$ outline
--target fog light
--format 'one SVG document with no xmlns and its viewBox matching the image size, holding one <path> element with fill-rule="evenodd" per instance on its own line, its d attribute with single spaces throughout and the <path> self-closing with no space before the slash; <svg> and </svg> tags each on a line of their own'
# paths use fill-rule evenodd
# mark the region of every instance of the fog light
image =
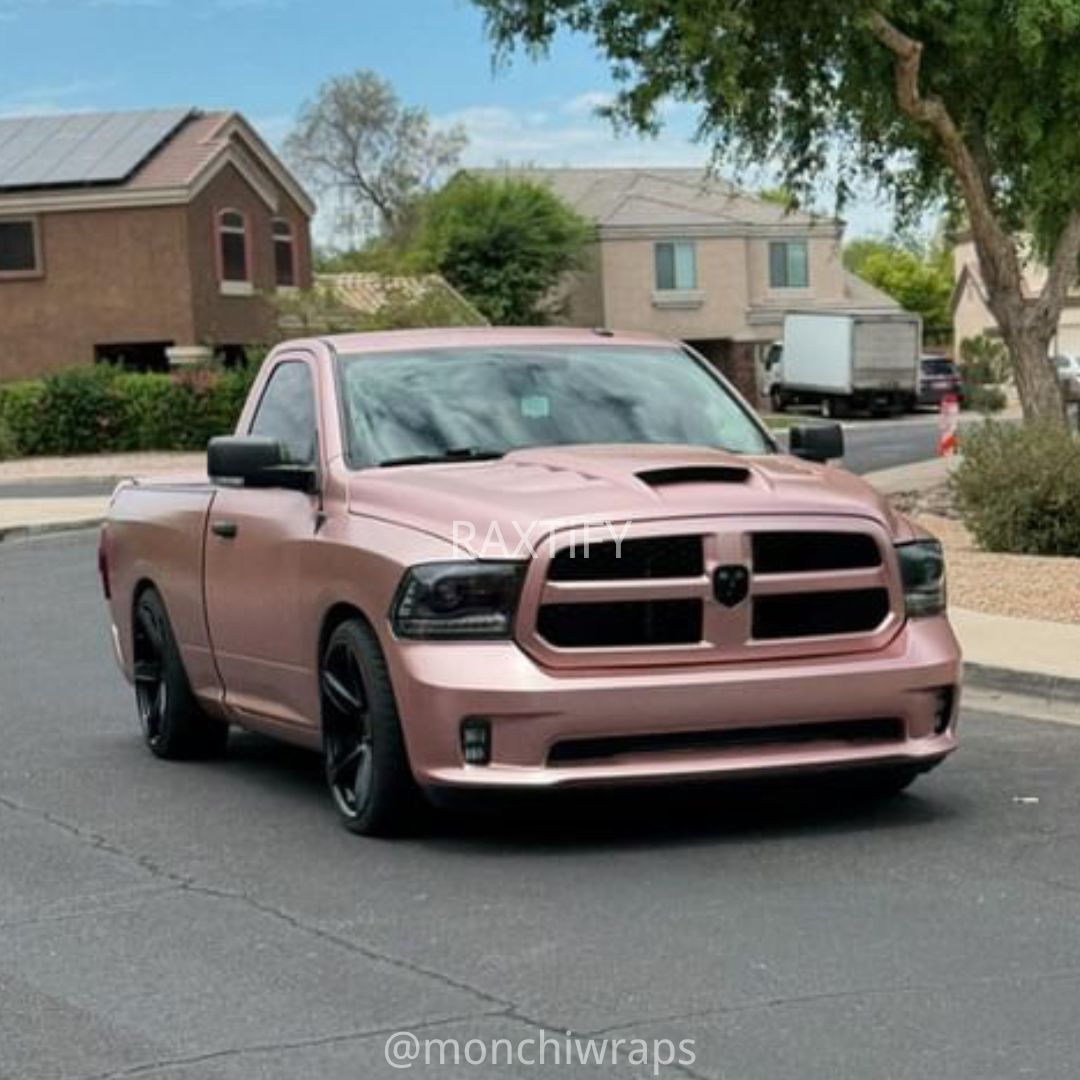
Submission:
<svg viewBox="0 0 1080 1080">
<path fill-rule="evenodd" d="M 954 687 L 946 687 L 935 692 L 934 731 L 938 736 L 944 734 L 948 729 L 952 720 L 956 695 Z"/>
<path fill-rule="evenodd" d="M 462 723 L 461 734 L 462 752 L 466 763 L 474 765 L 486 765 L 490 763 L 491 757 L 491 726 L 489 720 L 480 718 L 468 718 Z"/>
</svg>

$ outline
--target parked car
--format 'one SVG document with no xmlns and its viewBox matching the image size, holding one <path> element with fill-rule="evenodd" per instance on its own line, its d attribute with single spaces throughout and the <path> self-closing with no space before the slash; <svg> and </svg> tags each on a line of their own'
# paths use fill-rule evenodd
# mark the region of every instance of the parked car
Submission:
<svg viewBox="0 0 1080 1080">
<path fill-rule="evenodd" d="M 442 789 L 538 789 L 795 773 L 822 777 L 844 769 L 881 791 L 899 790 L 955 749 L 961 655 L 946 617 L 942 548 L 859 479 L 824 463 L 844 453 L 838 425 L 794 427 L 784 454 L 741 398 L 698 354 L 654 337 L 552 329 L 462 329 L 359 335 L 281 345 L 264 363 L 234 435 L 210 442 L 207 476 L 122 482 L 101 534 L 100 567 L 119 665 L 132 683 L 146 742 L 163 759 L 220 753 L 232 723 L 321 751 L 331 794 L 344 822 L 357 833 L 387 833 L 403 827 L 425 793 Z"/>
<path fill-rule="evenodd" d="M 914 410 L 918 391 L 920 342 L 922 338 L 922 319 L 910 313 L 841 314 L 819 313 L 791 313 L 785 317 L 783 342 L 772 345 L 766 360 L 766 389 L 773 409 L 780 413 L 790 406 L 817 406 L 825 418 L 841 416 L 853 411 L 868 411 L 877 415 Z"/>
<path fill-rule="evenodd" d="M 965 405 L 964 385 L 959 369 L 955 363 L 946 357 L 923 355 L 920 362 L 918 404 L 925 406 L 939 406 L 943 398 L 950 396 L 957 398 L 961 408 Z"/>
<path fill-rule="evenodd" d="M 1071 379 L 1080 380 L 1080 356 L 1069 354 L 1061 354 L 1054 357 L 1054 362 L 1058 372 L 1059 378 L 1063 381 Z"/>
</svg>

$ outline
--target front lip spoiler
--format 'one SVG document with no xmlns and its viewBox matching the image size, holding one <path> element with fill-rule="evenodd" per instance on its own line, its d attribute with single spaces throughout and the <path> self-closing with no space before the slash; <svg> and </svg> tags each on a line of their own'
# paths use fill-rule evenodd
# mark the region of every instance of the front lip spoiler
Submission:
<svg viewBox="0 0 1080 1080">
<path fill-rule="evenodd" d="M 926 746 L 920 750 L 876 747 L 845 751 L 842 757 L 835 751 L 823 750 L 818 761 L 808 759 L 806 754 L 772 755 L 772 762 L 748 763 L 745 758 L 737 762 L 716 757 L 677 758 L 673 755 L 665 762 L 657 758 L 613 764 L 558 767 L 522 768 L 502 766 L 459 766 L 432 770 L 425 779 L 430 786 L 483 791 L 534 791 L 597 787 L 680 784 L 697 781 L 712 782 L 805 777 L 864 769 L 905 766 L 929 772 L 957 749 L 956 734 L 951 730 L 944 735 L 920 740 L 912 740 L 902 745 L 911 748 L 922 742 Z"/>
</svg>

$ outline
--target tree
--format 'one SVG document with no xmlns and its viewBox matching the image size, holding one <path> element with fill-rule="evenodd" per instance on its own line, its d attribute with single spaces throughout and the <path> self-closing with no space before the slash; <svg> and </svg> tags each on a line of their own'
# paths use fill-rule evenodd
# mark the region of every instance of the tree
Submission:
<svg viewBox="0 0 1080 1080">
<path fill-rule="evenodd" d="M 846 268 L 886 293 L 908 310 L 921 314 L 926 333 L 939 337 L 947 335 L 950 329 L 953 276 L 950 252 L 943 246 L 908 246 L 893 240 L 859 239 L 845 245 L 842 259 Z"/>
<path fill-rule="evenodd" d="M 495 324 L 531 324 L 549 320 L 553 292 L 564 274 L 582 265 L 585 249 L 594 232 L 591 226 L 543 184 L 516 177 L 483 177 L 462 172 L 422 206 L 415 243 L 427 265 L 438 271 Z"/>
<path fill-rule="evenodd" d="M 946 200 L 962 206 L 978 253 L 990 304 L 1011 354 L 1025 416 L 1064 420 L 1062 397 L 1047 355 L 1068 289 L 1075 281 L 1080 250 L 1080 86 L 1075 57 L 1080 53 L 1080 0 L 753 0 L 473 0 L 485 13 L 489 32 L 501 57 L 519 45 L 542 54 L 564 27 L 590 35 L 610 60 L 623 89 L 608 112 L 617 121 L 648 132 L 658 127 L 659 105 L 672 98 L 701 105 L 701 136 L 711 141 L 717 155 L 783 163 L 783 186 L 803 193 L 839 158 L 841 196 L 858 176 L 870 176 L 894 196 L 901 217 Z M 1048 268 L 1045 284 L 1035 296 L 1024 289 L 1024 234 L 1031 235 Z"/>
<path fill-rule="evenodd" d="M 384 233 L 398 228 L 408 207 L 456 167 L 467 141 L 463 129 L 433 130 L 426 109 L 403 106 L 389 83 L 370 71 L 359 71 L 351 75 L 331 79 L 322 85 L 314 101 L 304 104 L 297 126 L 285 140 L 285 154 L 297 170 L 321 195 L 336 192 L 357 203 L 374 209 Z"/>
</svg>

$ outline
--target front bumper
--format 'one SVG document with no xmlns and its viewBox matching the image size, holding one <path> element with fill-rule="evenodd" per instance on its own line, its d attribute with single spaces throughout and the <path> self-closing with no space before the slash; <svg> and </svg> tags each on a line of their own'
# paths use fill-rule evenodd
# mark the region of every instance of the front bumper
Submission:
<svg viewBox="0 0 1080 1080">
<path fill-rule="evenodd" d="M 394 642 L 387 652 L 413 774 L 424 785 L 516 789 L 700 779 L 888 764 L 932 767 L 956 748 L 955 711 L 945 732 L 934 732 L 940 690 L 960 686 L 960 649 L 945 617 L 906 622 L 888 646 L 872 653 L 767 662 L 636 669 L 552 671 L 540 666 L 512 643 L 456 643 Z M 842 739 L 769 743 L 720 749 L 643 752 L 559 765 L 547 763 L 551 747 L 566 740 L 757 728 L 869 719 L 896 719 L 903 736 L 888 742 L 860 743 Z M 491 724 L 492 761 L 487 765 L 465 765 L 459 739 L 463 719 L 485 717 Z"/>
</svg>

